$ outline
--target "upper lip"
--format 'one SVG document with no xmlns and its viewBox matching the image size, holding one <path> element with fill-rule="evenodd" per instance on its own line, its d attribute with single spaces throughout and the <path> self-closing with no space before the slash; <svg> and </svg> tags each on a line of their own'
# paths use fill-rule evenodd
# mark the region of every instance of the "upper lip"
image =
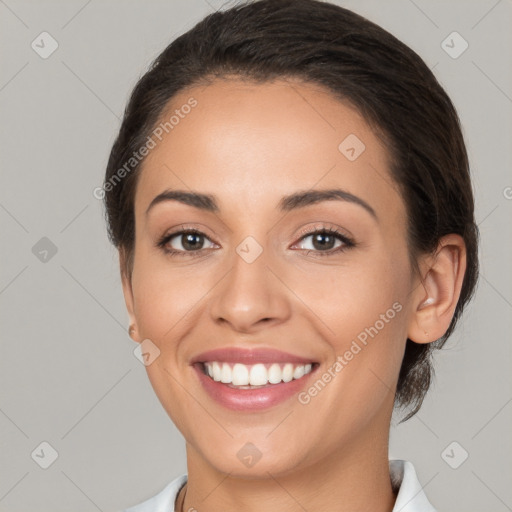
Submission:
<svg viewBox="0 0 512 512">
<path fill-rule="evenodd" d="M 196 356 L 192 359 L 190 364 L 200 363 L 216 361 L 247 364 L 268 363 L 285 363 L 306 364 L 315 362 L 312 359 L 299 356 L 278 350 L 265 348 L 249 349 L 233 347 L 226 347 L 204 352 Z"/>
</svg>

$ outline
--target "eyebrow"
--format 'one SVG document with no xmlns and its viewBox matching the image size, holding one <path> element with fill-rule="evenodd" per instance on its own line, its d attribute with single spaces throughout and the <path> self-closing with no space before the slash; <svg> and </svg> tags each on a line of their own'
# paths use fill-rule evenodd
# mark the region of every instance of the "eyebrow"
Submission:
<svg viewBox="0 0 512 512">
<path fill-rule="evenodd" d="M 282 197 L 278 204 L 279 211 L 287 212 L 326 201 L 335 200 L 348 202 L 361 206 L 378 222 L 378 217 L 375 211 L 369 204 L 359 197 L 341 189 L 328 189 L 324 190 L 312 190 L 300 191 L 287 196 Z M 217 200 L 214 195 L 180 190 L 166 190 L 155 197 L 151 202 L 146 211 L 146 216 L 152 208 L 158 204 L 169 201 L 175 201 L 209 212 L 215 213 L 220 211 Z"/>
</svg>

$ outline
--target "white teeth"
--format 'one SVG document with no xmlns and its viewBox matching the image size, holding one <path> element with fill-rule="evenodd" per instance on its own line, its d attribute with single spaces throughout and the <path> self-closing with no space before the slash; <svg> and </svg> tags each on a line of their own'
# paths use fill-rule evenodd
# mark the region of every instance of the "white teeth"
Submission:
<svg viewBox="0 0 512 512">
<path fill-rule="evenodd" d="M 284 366 L 282 374 L 282 378 L 285 383 L 289 382 L 294 379 L 293 378 L 293 365 L 289 363 L 288 363 Z"/>
<path fill-rule="evenodd" d="M 213 379 L 216 381 L 220 381 L 221 379 L 221 367 L 218 362 L 215 362 L 211 365 L 213 374 Z"/>
<path fill-rule="evenodd" d="M 236 386 L 261 386 L 271 384 L 277 384 L 282 381 L 286 383 L 300 378 L 312 371 L 312 363 L 306 365 L 287 363 L 282 365 L 278 363 L 267 365 L 260 363 L 252 365 L 247 365 L 240 363 L 235 363 L 232 367 L 230 363 L 213 361 L 215 362 L 204 362 L 205 373 L 215 381 Z"/>
<path fill-rule="evenodd" d="M 232 384 L 237 385 L 249 385 L 249 373 L 248 368 L 244 365 L 238 363 L 234 365 L 232 373 Z"/>
<path fill-rule="evenodd" d="M 295 368 L 293 372 L 293 377 L 294 379 L 298 379 L 302 377 L 304 374 L 305 369 L 304 366 L 299 366 Z"/>
<path fill-rule="evenodd" d="M 249 375 L 249 385 L 266 385 L 268 382 L 268 376 L 267 371 L 264 364 L 256 364 L 251 367 Z"/>
<path fill-rule="evenodd" d="M 280 367 L 279 364 L 275 363 L 270 366 L 270 367 L 268 371 L 268 379 L 269 383 L 274 384 L 281 382 L 282 378 L 282 372 Z"/>
<path fill-rule="evenodd" d="M 232 381 L 232 373 L 231 368 L 228 363 L 223 363 L 221 371 L 221 380 L 219 380 L 223 383 L 231 383 Z"/>
</svg>

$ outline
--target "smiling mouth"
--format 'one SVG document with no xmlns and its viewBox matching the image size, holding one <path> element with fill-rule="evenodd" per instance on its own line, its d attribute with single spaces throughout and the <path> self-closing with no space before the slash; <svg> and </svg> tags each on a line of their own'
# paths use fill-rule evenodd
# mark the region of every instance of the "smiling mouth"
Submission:
<svg viewBox="0 0 512 512">
<path fill-rule="evenodd" d="M 260 363 L 249 365 L 238 363 L 232 363 L 216 361 L 208 361 L 199 363 L 203 373 L 214 381 L 219 382 L 235 389 L 254 389 L 267 387 L 289 382 L 293 380 L 297 380 L 312 372 L 318 365 L 318 363 L 312 362 L 307 364 L 287 363 Z"/>
</svg>

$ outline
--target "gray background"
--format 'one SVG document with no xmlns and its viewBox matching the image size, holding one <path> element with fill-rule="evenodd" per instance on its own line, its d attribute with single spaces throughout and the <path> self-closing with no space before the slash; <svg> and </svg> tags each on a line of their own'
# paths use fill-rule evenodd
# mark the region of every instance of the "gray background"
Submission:
<svg viewBox="0 0 512 512">
<path fill-rule="evenodd" d="M 169 42 L 224 2 L 209 0 L 151 1 L 90 0 L 56 1 L 0 0 L 1 71 L 0 83 L 2 179 L 0 191 L 0 215 L 2 250 L 0 276 L 1 325 L 0 420 L 0 511 L 113 511 L 132 505 L 152 495 L 186 469 L 184 441 L 154 395 L 143 365 L 132 355 L 136 345 L 126 334 L 128 322 L 118 276 L 117 255 L 107 242 L 101 202 L 93 197 L 93 189 L 101 184 L 106 162 L 128 95 L 148 64 Z M 511 324 L 512 293 L 510 263 L 512 250 L 510 223 L 512 204 L 511 148 L 512 76 L 512 4 L 510 0 L 439 1 L 413 0 L 339 0 L 338 4 L 351 8 L 389 30 L 421 55 L 450 94 L 460 114 L 471 160 L 482 243 L 481 250 L 482 274 L 477 295 L 445 350 L 437 355 L 437 378 L 419 414 L 408 422 L 392 428 L 390 456 L 413 461 L 428 497 L 440 512 L 512 511 L 512 456 Z M 43 30 L 49 32 L 59 45 L 54 54 L 43 60 L 30 46 Z M 469 48 L 455 60 L 440 45 L 455 30 L 469 43 Z M 48 470 L 37 465 L 44 457 L 30 456 L 46 440 L 59 454 Z M 58 252 L 44 255 L 45 237 L 52 241 Z"/>
</svg>

